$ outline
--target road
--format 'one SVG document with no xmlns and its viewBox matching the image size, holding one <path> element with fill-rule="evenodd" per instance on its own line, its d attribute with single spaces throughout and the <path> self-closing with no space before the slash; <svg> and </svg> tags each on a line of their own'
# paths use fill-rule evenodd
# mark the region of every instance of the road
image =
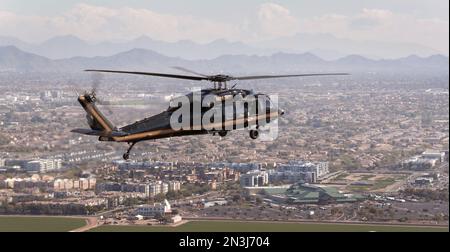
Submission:
<svg viewBox="0 0 450 252">
<path fill-rule="evenodd" d="M 98 218 L 96 217 L 89 217 L 85 219 L 86 221 L 86 225 L 77 229 L 70 231 L 71 232 L 85 232 L 90 230 L 99 226 L 98 223 Z"/>
<path fill-rule="evenodd" d="M 381 222 L 370 222 L 352 221 L 346 220 L 348 221 L 322 221 L 300 220 L 285 220 L 281 221 L 263 220 L 242 220 L 230 218 L 219 217 L 215 218 L 211 217 L 204 218 L 200 217 L 201 218 L 185 218 L 186 221 L 228 221 L 235 222 L 258 223 L 281 223 L 314 224 L 328 224 L 351 225 L 371 225 L 386 226 L 399 227 L 403 226 L 412 227 L 425 227 L 444 228 L 448 228 L 448 225 L 444 224 L 434 224 L 412 223 L 403 223 Z"/>
</svg>

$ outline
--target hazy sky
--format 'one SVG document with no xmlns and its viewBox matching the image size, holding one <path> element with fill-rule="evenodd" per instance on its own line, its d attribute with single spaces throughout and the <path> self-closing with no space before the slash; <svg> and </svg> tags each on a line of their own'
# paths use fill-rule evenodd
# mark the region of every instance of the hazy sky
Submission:
<svg viewBox="0 0 450 252">
<path fill-rule="evenodd" d="M 69 0 L 41 0 L 37 1 L 13 0 L 0 0 L 0 36 L 10 36 L 33 42 L 41 41 L 57 35 L 72 34 L 89 41 L 118 40 L 127 40 L 143 35 L 166 41 L 174 41 L 186 39 L 202 42 L 207 42 L 221 38 L 236 41 L 258 41 L 292 35 L 300 32 L 311 33 L 329 33 L 341 38 L 350 38 L 356 40 L 370 40 L 390 42 L 404 42 L 421 44 L 448 54 L 449 48 L 449 0 L 280 0 L 276 1 L 250 0 L 133 0 L 124 1 L 112 0 L 87 0 L 83 1 Z"/>
</svg>

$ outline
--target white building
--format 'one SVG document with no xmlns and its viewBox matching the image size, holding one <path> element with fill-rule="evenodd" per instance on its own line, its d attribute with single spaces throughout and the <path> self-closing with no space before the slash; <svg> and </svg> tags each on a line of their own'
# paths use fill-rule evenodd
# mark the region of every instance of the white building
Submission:
<svg viewBox="0 0 450 252">
<path fill-rule="evenodd" d="M 157 215 L 163 216 L 166 214 L 171 213 L 171 207 L 168 201 L 166 199 L 163 204 L 161 203 L 156 203 L 152 205 L 141 205 L 137 207 L 136 213 L 137 215 L 141 215 L 145 217 L 154 217 L 159 216 Z"/>
<path fill-rule="evenodd" d="M 423 153 L 422 154 L 422 158 L 426 159 L 437 160 L 440 162 L 444 162 L 445 160 L 445 153 L 443 152 L 431 150 L 428 150 Z"/>
<path fill-rule="evenodd" d="M 163 181 L 158 181 L 149 184 L 149 196 L 152 197 L 153 197 L 159 194 L 166 194 L 169 190 L 169 184 L 165 183 L 161 182 Z"/>
<path fill-rule="evenodd" d="M 177 216 L 173 216 L 170 220 L 171 223 L 174 224 L 181 222 L 183 220 L 181 216 L 182 215 L 175 215 Z"/>
<path fill-rule="evenodd" d="M 404 169 L 413 170 L 427 170 L 435 167 L 438 161 L 439 160 L 435 159 L 424 158 L 421 156 L 416 156 L 402 162 L 402 166 Z"/>
</svg>

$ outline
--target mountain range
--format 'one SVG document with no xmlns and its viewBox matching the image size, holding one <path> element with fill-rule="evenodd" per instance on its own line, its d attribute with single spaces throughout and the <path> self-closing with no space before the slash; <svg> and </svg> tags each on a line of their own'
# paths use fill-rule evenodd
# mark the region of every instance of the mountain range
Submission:
<svg viewBox="0 0 450 252">
<path fill-rule="evenodd" d="M 69 35 L 52 38 L 39 44 L 35 44 L 24 42 L 18 39 L 9 37 L 0 37 L 0 46 L 14 46 L 22 50 L 52 59 L 62 59 L 76 57 L 85 57 L 108 56 L 137 48 L 150 50 L 172 57 L 180 57 L 193 60 L 202 59 L 211 59 L 226 54 L 232 54 L 236 55 L 243 54 L 249 54 L 264 55 L 273 53 L 277 50 L 260 49 L 255 48 L 240 42 L 230 42 L 226 40 L 218 40 L 205 44 L 201 44 L 186 40 L 175 42 L 166 42 L 152 39 L 148 37 L 144 36 L 128 41 L 122 42 L 111 42 L 89 43 L 74 36 Z"/>
<path fill-rule="evenodd" d="M 259 42 L 255 45 L 261 48 L 276 48 L 282 51 L 295 52 L 311 52 L 325 59 L 336 59 L 351 55 L 361 55 L 370 59 L 397 58 L 406 57 L 410 55 L 418 55 L 422 57 L 426 57 L 438 54 L 442 54 L 439 51 L 420 45 L 412 43 L 391 43 L 376 41 L 360 41 L 338 38 L 329 34 L 315 34 L 299 33 L 294 36 Z"/>
<path fill-rule="evenodd" d="M 22 50 L 52 59 L 62 59 L 76 57 L 85 57 L 108 56 L 138 48 L 151 50 L 170 57 L 179 57 L 190 60 L 213 59 L 223 55 L 250 55 L 267 56 L 278 52 L 293 53 L 312 53 L 326 60 L 333 60 L 355 54 L 364 56 L 373 59 L 406 57 L 413 54 L 425 57 L 441 53 L 437 51 L 420 45 L 408 43 L 389 43 L 373 41 L 356 41 L 348 39 L 341 39 L 329 34 L 312 34 L 300 33 L 293 36 L 264 41 L 247 43 L 239 42 L 232 42 L 222 39 L 203 44 L 187 40 L 175 42 L 168 42 L 155 40 L 146 36 L 142 36 L 128 41 L 116 42 L 109 41 L 97 43 L 91 43 L 71 35 L 55 37 L 41 43 L 28 43 L 15 38 L 0 36 L 0 46 L 14 46 Z"/>
<path fill-rule="evenodd" d="M 357 55 L 351 55 L 335 60 L 325 60 L 311 53 L 296 54 L 292 53 L 276 53 L 268 56 L 232 55 L 223 55 L 209 60 L 190 60 L 177 57 L 170 57 L 151 50 L 143 49 L 134 49 L 109 56 L 85 57 L 77 57 L 56 60 L 21 50 L 13 46 L 0 47 L 0 72 L 80 72 L 85 69 L 96 68 L 144 71 L 175 71 L 169 67 L 180 66 L 207 73 L 276 73 L 307 72 L 348 72 L 352 73 L 363 72 L 407 72 L 416 73 L 427 72 L 448 74 L 449 66 L 449 58 L 440 54 L 427 57 L 410 56 L 397 59 L 381 60 L 376 60 Z"/>
</svg>

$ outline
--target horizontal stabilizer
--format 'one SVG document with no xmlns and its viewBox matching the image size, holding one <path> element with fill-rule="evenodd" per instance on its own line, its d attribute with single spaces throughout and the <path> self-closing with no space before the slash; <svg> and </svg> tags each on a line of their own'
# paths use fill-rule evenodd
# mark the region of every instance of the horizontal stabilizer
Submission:
<svg viewBox="0 0 450 252">
<path fill-rule="evenodd" d="M 87 129 L 75 129 L 71 131 L 71 132 L 80 134 L 93 136 L 108 137 L 122 137 L 127 135 L 126 133 L 122 132 L 114 131 L 110 132 L 102 131 Z"/>
</svg>

